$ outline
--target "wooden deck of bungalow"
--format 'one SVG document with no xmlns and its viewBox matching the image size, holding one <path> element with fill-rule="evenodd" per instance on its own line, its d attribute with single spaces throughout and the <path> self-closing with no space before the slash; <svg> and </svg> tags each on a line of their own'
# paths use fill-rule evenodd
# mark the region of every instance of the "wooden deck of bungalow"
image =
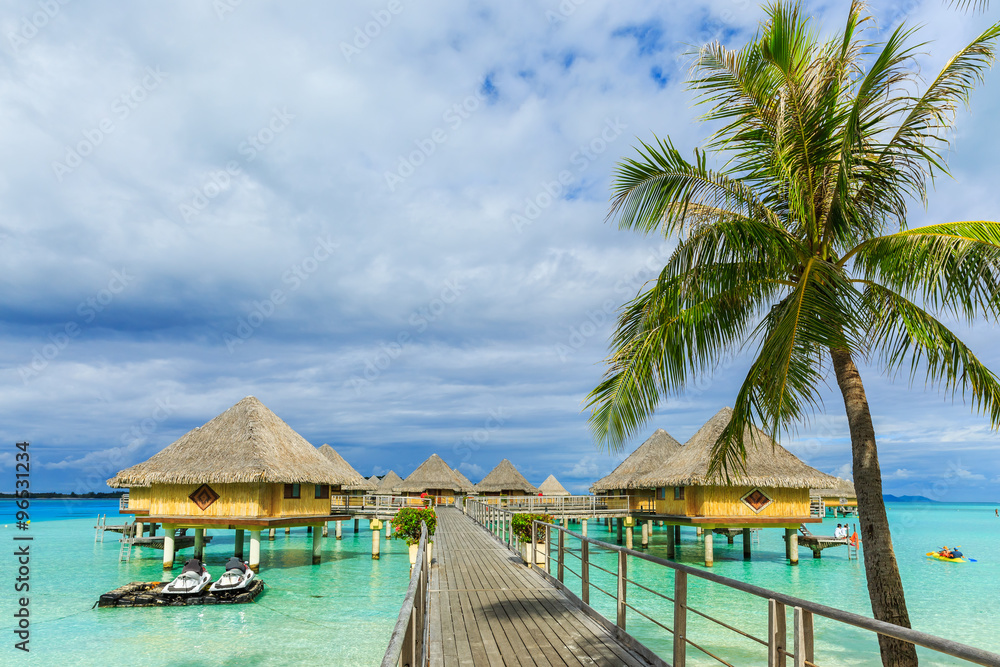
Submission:
<svg viewBox="0 0 1000 667">
<path fill-rule="evenodd" d="M 524 566 L 521 560 L 483 528 L 458 510 L 447 507 L 438 509 L 438 523 L 433 552 L 435 563 L 430 572 L 428 653 L 430 666 L 473 665 L 567 666 L 588 665 L 647 665 L 664 663 L 647 659 L 618 640 L 613 632 L 584 613 L 539 573 Z"/>
</svg>

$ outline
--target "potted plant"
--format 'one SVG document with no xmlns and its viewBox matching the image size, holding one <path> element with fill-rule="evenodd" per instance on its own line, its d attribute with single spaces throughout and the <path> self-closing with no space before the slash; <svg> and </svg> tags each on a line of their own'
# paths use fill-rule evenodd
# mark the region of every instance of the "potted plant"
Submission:
<svg viewBox="0 0 1000 667">
<path fill-rule="evenodd" d="M 392 519 L 393 538 L 404 539 L 409 547 L 411 565 L 415 565 L 421 532 L 421 522 L 426 522 L 428 534 L 427 553 L 427 560 L 429 564 L 431 557 L 431 542 L 430 537 L 434 535 L 436 527 L 436 515 L 434 510 L 429 508 L 401 508 Z"/>
<path fill-rule="evenodd" d="M 550 515 L 542 514 L 516 513 L 511 520 L 511 528 L 518 541 L 521 556 L 523 561 L 530 564 L 532 548 L 531 542 L 533 521 L 541 521 L 550 524 L 554 518 Z M 547 547 L 544 530 L 536 530 L 535 564 L 544 565 L 546 561 Z"/>
</svg>

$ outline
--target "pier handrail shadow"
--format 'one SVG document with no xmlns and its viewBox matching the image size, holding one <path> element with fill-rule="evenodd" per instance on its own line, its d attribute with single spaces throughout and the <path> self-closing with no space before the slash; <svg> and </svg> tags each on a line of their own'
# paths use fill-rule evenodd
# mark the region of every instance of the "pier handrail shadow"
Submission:
<svg viewBox="0 0 1000 667">
<path fill-rule="evenodd" d="M 416 562 L 412 568 L 409 586 L 387 649 L 381 663 L 381 667 L 414 667 L 427 664 L 427 635 L 429 627 L 427 622 L 428 598 L 429 563 L 426 557 L 428 539 L 427 524 L 421 521 L 421 533 L 416 556 Z"/>
<path fill-rule="evenodd" d="M 1000 665 L 1000 655 L 929 634 L 795 597 L 637 551 L 584 536 L 562 526 L 535 520 L 532 525 L 531 563 L 538 562 L 535 553 L 536 535 L 545 534 L 538 542 L 545 545 L 543 564 L 536 567 L 540 574 L 561 590 L 591 617 L 625 636 L 627 613 L 634 612 L 673 636 L 672 667 L 685 667 L 688 645 L 725 665 L 732 664 L 691 640 L 687 632 L 687 613 L 691 612 L 768 648 L 768 666 L 785 666 L 788 657 L 796 667 L 820 667 L 814 660 L 813 616 L 819 616 L 840 623 L 904 641 L 975 664 L 990 666 Z M 744 592 L 766 600 L 768 605 L 768 637 L 757 637 L 689 606 L 687 596 L 689 576 Z M 520 548 L 510 528 L 513 511 L 471 499 L 465 502 L 466 514 L 514 552 Z M 642 560 L 674 570 L 673 598 L 628 577 L 629 558 Z M 653 618 L 628 602 L 627 592 L 630 585 L 670 602 L 672 607 L 672 627 Z M 616 620 L 606 618 L 589 604 L 591 587 L 616 601 Z M 605 591 L 590 580 L 591 567 L 617 578 L 617 591 Z M 591 561 L 592 548 L 617 553 L 617 567 L 605 568 Z M 581 581 L 581 596 L 576 596 L 564 583 L 567 571 Z M 786 607 L 793 609 L 792 645 L 787 644 Z M 566 564 L 566 556 L 577 558 L 579 571 L 575 571 Z M 579 541 L 579 551 L 568 548 L 568 537 Z"/>
</svg>

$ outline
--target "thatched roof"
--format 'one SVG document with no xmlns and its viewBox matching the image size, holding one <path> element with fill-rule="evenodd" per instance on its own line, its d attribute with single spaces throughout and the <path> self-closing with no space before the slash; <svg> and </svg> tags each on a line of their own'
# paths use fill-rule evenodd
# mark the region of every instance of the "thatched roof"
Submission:
<svg viewBox="0 0 1000 667">
<path fill-rule="evenodd" d="M 191 431 L 146 461 L 121 471 L 107 483 L 114 488 L 147 486 L 154 484 L 246 483 L 306 483 L 339 485 L 352 481 L 350 477 L 331 463 L 313 446 L 254 397 L 248 396 L 204 425 Z"/>
<path fill-rule="evenodd" d="M 853 482 L 837 477 L 836 484 L 826 488 L 811 489 L 810 494 L 814 496 L 827 497 L 839 497 L 856 499 L 856 492 Z"/>
<path fill-rule="evenodd" d="M 608 475 L 600 479 L 591 486 L 591 491 L 596 493 L 624 489 L 649 488 L 636 485 L 636 479 L 658 468 L 661 464 L 679 451 L 681 447 L 680 443 L 662 429 L 658 429 Z"/>
<path fill-rule="evenodd" d="M 458 480 L 462 487 L 462 491 L 468 493 L 473 493 L 475 490 L 475 485 L 462 473 L 456 468 L 452 470 L 453 473 Z"/>
<path fill-rule="evenodd" d="M 731 470 L 729 485 L 738 486 L 757 486 L 787 488 L 807 488 L 831 486 L 837 479 L 807 465 L 790 452 L 779 445 L 757 428 L 751 426 L 745 437 L 747 453 L 745 471 L 740 473 Z M 645 488 L 668 486 L 711 485 L 726 485 L 720 476 L 709 478 L 708 473 L 712 448 L 732 417 L 732 410 L 728 407 L 721 410 L 696 432 L 680 451 L 653 471 L 635 481 Z"/>
<path fill-rule="evenodd" d="M 341 485 L 344 490 L 352 491 L 356 490 L 373 491 L 377 488 L 377 484 L 372 483 L 355 470 L 337 451 L 327 444 L 324 444 L 317 449 L 322 454 L 336 467 L 344 473 L 351 481 Z"/>
<path fill-rule="evenodd" d="M 526 495 L 535 495 L 540 491 L 527 481 L 510 461 L 505 458 L 474 487 L 479 493 L 512 492 L 520 492 Z"/>
<path fill-rule="evenodd" d="M 373 476 L 377 484 L 376 494 L 380 495 L 392 495 L 394 491 L 400 484 L 403 480 L 398 474 L 391 470 L 385 474 L 381 480 Z"/>
<path fill-rule="evenodd" d="M 396 491 L 404 493 L 422 492 L 433 489 L 447 489 L 458 492 L 466 491 L 449 466 L 437 454 L 433 454 L 404 480 L 395 487 Z"/>
<path fill-rule="evenodd" d="M 538 487 L 538 490 L 545 496 L 566 496 L 571 495 L 553 475 L 549 475 Z"/>
</svg>

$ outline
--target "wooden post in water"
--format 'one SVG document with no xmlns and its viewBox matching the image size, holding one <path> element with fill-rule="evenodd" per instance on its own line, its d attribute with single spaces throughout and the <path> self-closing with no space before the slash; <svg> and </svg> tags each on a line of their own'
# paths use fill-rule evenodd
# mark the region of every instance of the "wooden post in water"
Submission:
<svg viewBox="0 0 1000 667">
<path fill-rule="evenodd" d="M 686 659 L 686 621 L 687 599 L 687 573 L 679 570 L 674 570 L 674 578 L 673 653 L 673 667 L 685 667 Z"/>
<path fill-rule="evenodd" d="M 258 529 L 250 529 L 250 551 L 248 565 L 255 573 L 259 573 L 260 553 L 260 535 L 261 531 Z"/>
<path fill-rule="evenodd" d="M 335 524 L 335 536 L 338 540 L 342 539 L 342 521 L 338 520 Z"/>
<path fill-rule="evenodd" d="M 164 532 L 163 569 L 168 570 L 172 569 L 175 549 L 175 543 L 174 539 L 175 531 L 175 526 L 168 524 L 163 525 Z"/>
<path fill-rule="evenodd" d="M 385 536 L 387 540 L 390 538 L 391 522 L 392 521 L 386 520 L 385 525 Z"/>
<path fill-rule="evenodd" d="M 678 547 L 681 542 L 681 528 L 679 524 L 674 526 L 675 538 L 675 542 Z"/>
<path fill-rule="evenodd" d="M 142 521 L 135 521 L 134 534 L 138 537 L 142 537 L 144 533 L 144 525 Z"/>
<path fill-rule="evenodd" d="M 704 547 L 705 563 L 706 567 L 712 567 L 714 564 L 713 541 L 713 534 L 711 530 L 704 530 Z"/>
<path fill-rule="evenodd" d="M 649 531 L 648 524 L 644 522 L 641 527 L 641 548 L 648 548 L 649 538 Z"/>
<path fill-rule="evenodd" d="M 798 565 L 798 553 L 797 530 L 793 528 L 785 528 L 786 546 L 786 554 L 789 560 L 790 565 Z"/>
<path fill-rule="evenodd" d="M 285 531 L 285 535 L 290 535 L 290 526 L 288 527 L 286 527 L 284 533 Z"/>
<path fill-rule="evenodd" d="M 313 527 L 311 526 L 307 526 L 307 531 L 306 529 L 307 534 L 311 534 L 313 530 Z"/>
<path fill-rule="evenodd" d="M 322 543 L 321 532 L 318 526 L 312 531 L 312 564 L 317 565 L 321 563 L 321 549 Z"/>
<path fill-rule="evenodd" d="M 204 550 L 204 528 L 195 528 L 194 545 L 194 558 L 201 560 L 203 560 Z"/>
<path fill-rule="evenodd" d="M 743 554 L 744 560 L 751 560 L 751 532 L 749 528 L 742 529 L 743 550 Z"/>
<path fill-rule="evenodd" d="M 380 531 L 377 529 L 372 529 L 372 559 L 376 560 L 380 559 Z M 357 522 L 357 518 L 355 521 Z"/>
<path fill-rule="evenodd" d="M 268 534 L 268 540 L 270 541 L 274 541 L 275 539 L 276 529 L 272 527 L 272 528 L 269 529 Z"/>
<path fill-rule="evenodd" d="M 322 530 L 322 537 L 326 538 L 327 536 L 328 538 L 328 523 L 324 522 Z"/>
<path fill-rule="evenodd" d="M 355 517 L 354 522 L 354 532 L 357 533 L 359 532 L 359 519 Z"/>
<path fill-rule="evenodd" d="M 581 518 L 581 534 L 586 538 L 588 534 L 588 518 Z"/>
<path fill-rule="evenodd" d="M 235 529 L 235 539 L 234 556 L 242 560 L 244 553 L 244 529 Z"/>
<path fill-rule="evenodd" d="M 625 544 L 626 548 L 631 549 L 633 548 L 633 530 L 632 526 L 626 526 L 625 529 Z"/>
<path fill-rule="evenodd" d="M 667 558 L 672 559 L 676 557 L 675 532 L 672 526 L 667 526 Z"/>
<path fill-rule="evenodd" d="M 623 542 L 624 518 L 617 518 L 617 544 L 621 545 Z"/>
</svg>

